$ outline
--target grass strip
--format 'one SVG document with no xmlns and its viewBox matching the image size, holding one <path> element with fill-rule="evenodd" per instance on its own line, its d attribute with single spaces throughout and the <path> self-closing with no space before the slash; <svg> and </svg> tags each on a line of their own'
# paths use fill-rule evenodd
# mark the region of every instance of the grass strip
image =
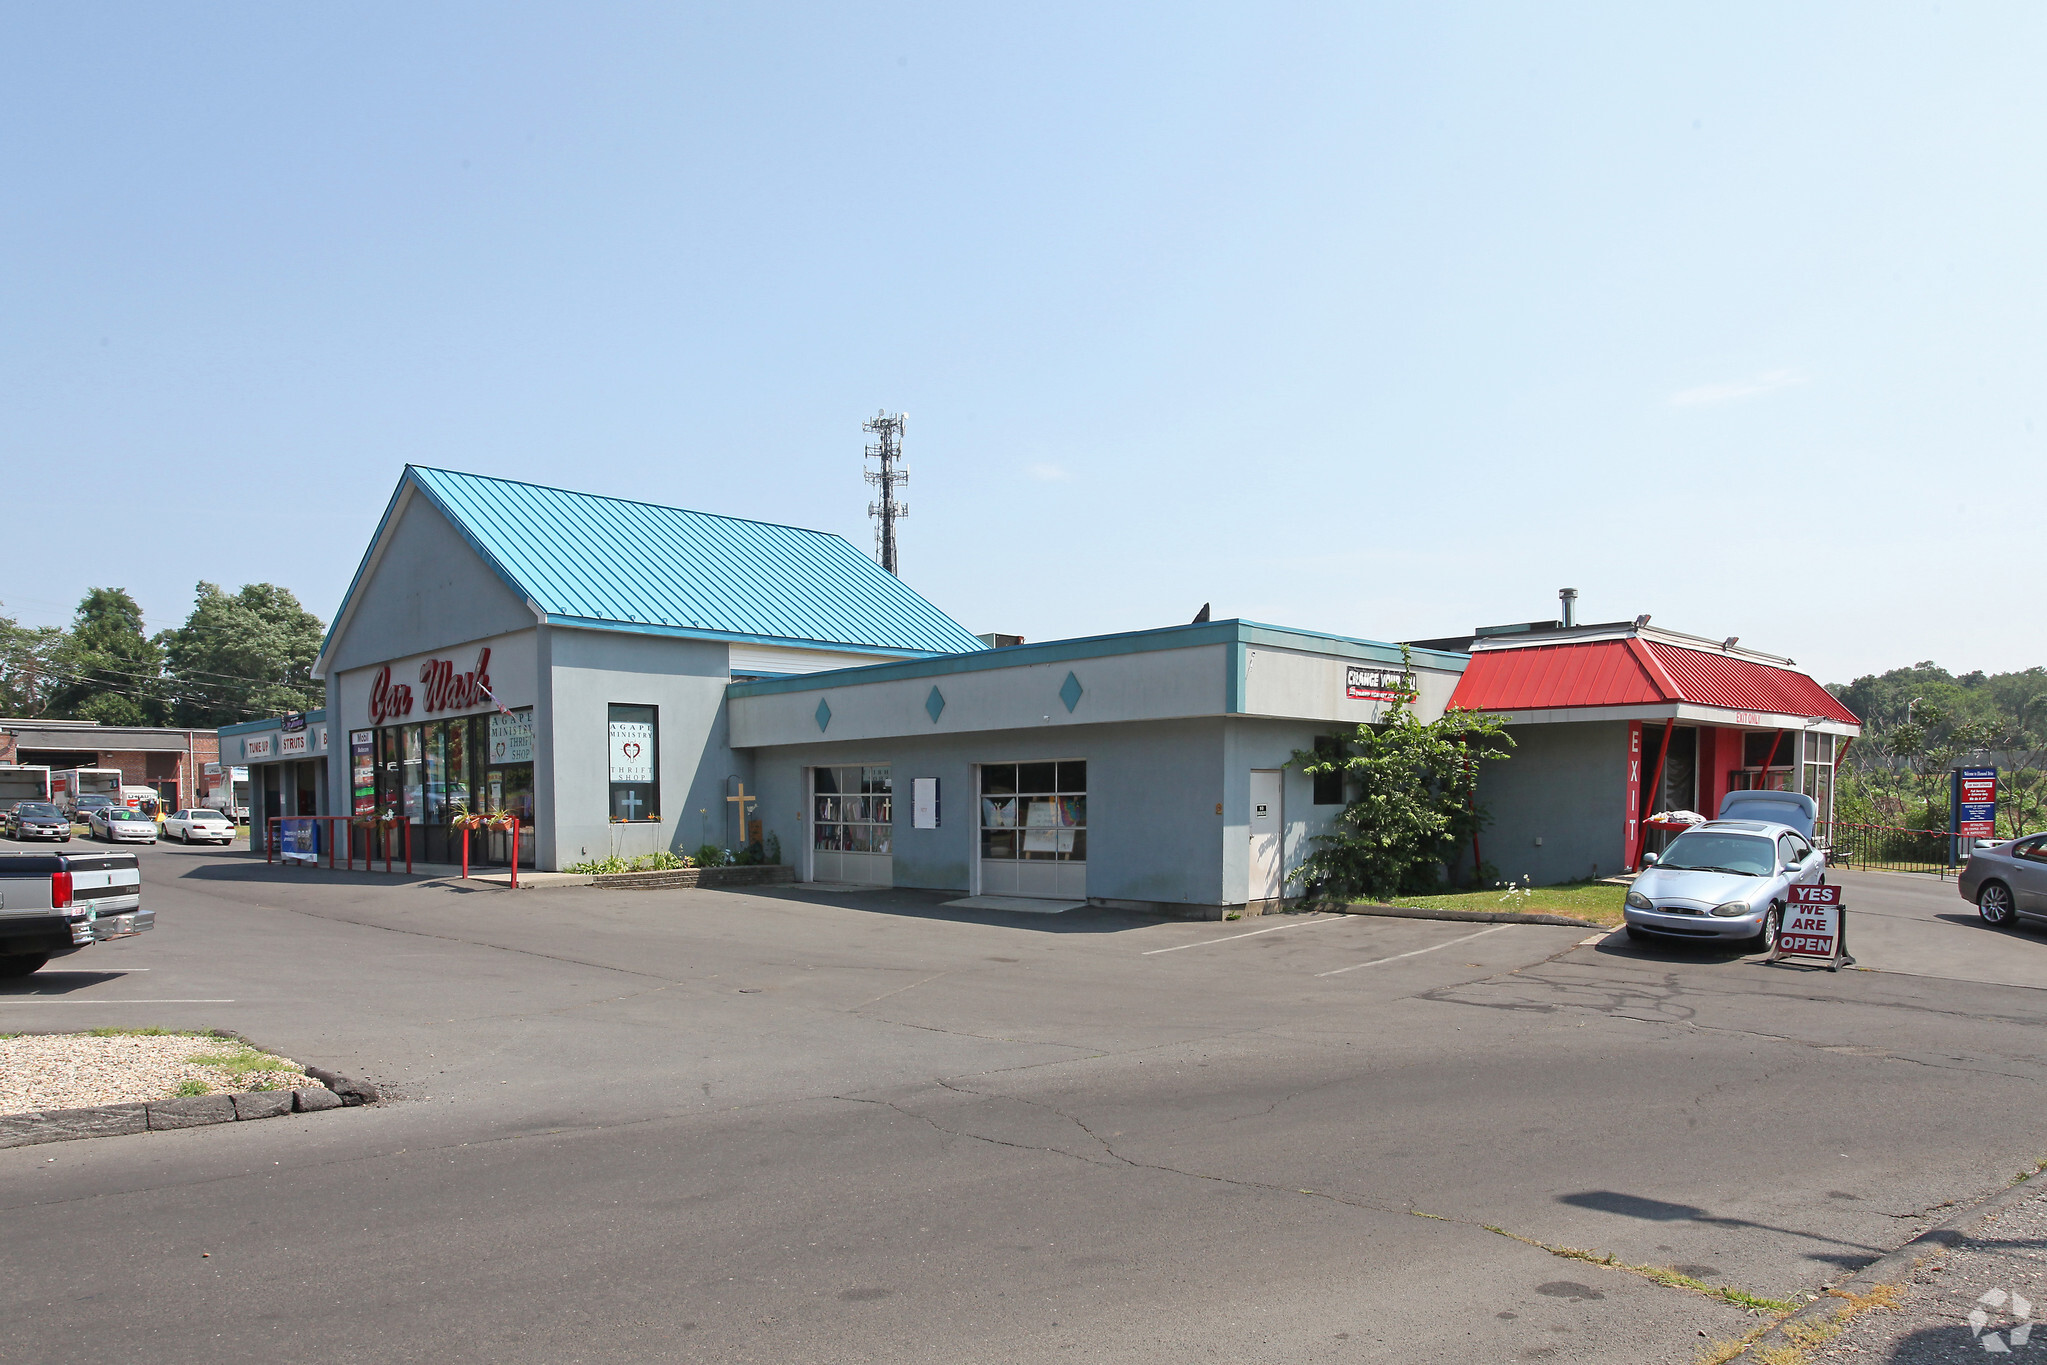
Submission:
<svg viewBox="0 0 2047 1365">
<path fill-rule="evenodd" d="M 1592 881 L 1545 887 L 1504 886 L 1486 890 L 1423 896 L 1396 897 L 1381 903 L 1404 907 L 1450 910 L 1566 914 L 1610 927 L 1621 925 L 1626 887 Z"/>
<path fill-rule="evenodd" d="M 1783 1315 L 1796 1311 L 1800 1305 L 1752 1294 L 1733 1286 L 1714 1286 L 1667 1268 L 1623 1262 L 1613 1255 L 1583 1249 L 1553 1245 L 1515 1233 L 1494 1225 L 1482 1224 L 1485 1230 L 1537 1248 L 1559 1257 L 1577 1260 L 1633 1274 L 1665 1286 L 1695 1293 L 1755 1312 Z"/>
</svg>

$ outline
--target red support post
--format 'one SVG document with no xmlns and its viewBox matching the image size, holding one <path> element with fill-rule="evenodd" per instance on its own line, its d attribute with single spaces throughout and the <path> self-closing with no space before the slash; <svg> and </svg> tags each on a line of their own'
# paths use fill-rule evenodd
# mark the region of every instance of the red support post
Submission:
<svg viewBox="0 0 2047 1365">
<path fill-rule="evenodd" d="M 404 823 L 405 835 L 405 860 L 407 876 L 413 875 L 412 843 L 410 833 L 411 825 L 409 819 Z"/>
<path fill-rule="evenodd" d="M 512 817 L 511 828 L 511 888 L 516 889 L 518 885 L 518 865 L 520 849 L 520 824 L 517 817 Z"/>
<path fill-rule="evenodd" d="M 469 878 L 470 829 L 466 823 L 462 830 L 461 876 L 465 880 Z"/>
</svg>

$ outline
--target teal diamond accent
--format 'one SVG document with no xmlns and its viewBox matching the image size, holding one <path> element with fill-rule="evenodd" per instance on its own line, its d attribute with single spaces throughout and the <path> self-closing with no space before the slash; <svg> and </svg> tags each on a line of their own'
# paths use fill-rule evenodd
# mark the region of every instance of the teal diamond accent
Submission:
<svg viewBox="0 0 2047 1365">
<path fill-rule="evenodd" d="M 1073 711 L 1082 695 L 1083 690 L 1074 673 L 1069 672 L 1059 692 L 1060 698 L 1069 712 Z"/>
<path fill-rule="evenodd" d="M 814 714 L 818 725 L 821 732 L 827 730 L 832 717 L 832 713 L 827 702 L 821 698 Z"/>
<path fill-rule="evenodd" d="M 937 723 L 945 707 L 945 701 L 938 687 L 934 685 L 927 698 L 925 708 L 933 723 Z"/>
</svg>

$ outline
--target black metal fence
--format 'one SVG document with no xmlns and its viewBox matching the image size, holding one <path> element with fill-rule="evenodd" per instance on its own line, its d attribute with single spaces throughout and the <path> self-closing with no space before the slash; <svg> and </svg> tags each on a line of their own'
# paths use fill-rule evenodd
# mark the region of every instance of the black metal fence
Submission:
<svg viewBox="0 0 2047 1365">
<path fill-rule="evenodd" d="M 1815 841 L 1828 850 L 1829 865 L 1852 870 L 1869 869 L 1934 874 L 1943 877 L 1952 874 L 1956 839 L 1949 832 L 1834 821 L 1815 825 Z M 1967 850 L 1964 846 L 1960 857 L 1966 860 Z"/>
</svg>

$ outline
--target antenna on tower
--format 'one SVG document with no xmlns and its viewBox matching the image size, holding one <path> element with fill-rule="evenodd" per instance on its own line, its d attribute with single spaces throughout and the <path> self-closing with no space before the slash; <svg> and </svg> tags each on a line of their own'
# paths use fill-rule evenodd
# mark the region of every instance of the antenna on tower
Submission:
<svg viewBox="0 0 2047 1365">
<path fill-rule="evenodd" d="M 896 521 L 908 514 L 909 508 L 896 500 L 896 488 L 908 482 L 908 471 L 900 466 L 902 437 L 906 424 L 906 414 L 890 415 L 882 411 L 863 423 L 863 431 L 877 436 L 877 441 L 864 447 L 865 458 L 880 460 L 879 470 L 864 470 L 864 479 L 879 490 L 880 497 L 869 505 L 869 515 L 876 519 L 876 557 L 881 566 L 892 575 L 898 575 Z"/>
</svg>

